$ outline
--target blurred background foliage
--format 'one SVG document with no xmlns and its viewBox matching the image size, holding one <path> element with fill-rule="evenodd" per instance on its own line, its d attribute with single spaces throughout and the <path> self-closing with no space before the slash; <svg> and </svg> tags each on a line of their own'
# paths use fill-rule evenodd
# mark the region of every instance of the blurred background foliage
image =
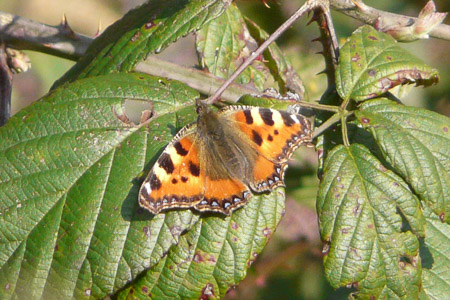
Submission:
<svg viewBox="0 0 450 300">
<path fill-rule="evenodd" d="M 333 290 L 325 280 L 322 269 L 322 245 L 319 238 L 315 203 L 318 181 L 316 173 L 317 165 L 315 152 L 311 149 L 298 150 L 286 176 L 287 193 L 286 213 L 275 235 L 260 257 L 256 260 L 247 277 L 238 287 L 227 295 L 227 299 L 345 299 L 351 290 L 345 289 Z M 57 25 L 65 14 L 70 25 L 74 31 L 89 36 L 94 36 L 100 28 L 104 29 L 118 19 L 130 9 L 144 2 L 143 0 L 13 0 L 0 0 L 0 10 L 51 25 Z M 326 87 L 325 75 L 316 76 L 324 67 L 322 56 L 315 54 L 321 50 L 320 43 L 310 41 L 319 35 L 315 24 L 306 26 L 308 19 L 301 19 L 276 42 L 290 58 L 297 71 L 304 81 L 308 97 L 312 100 L 318 100 Z M 440 71 L 441 81 L 439 85 L 427 88 L 414 88 L 406 97 L 402 98 L 405 104 L 427 108 L 448 116 L 450 115 L 449 95 L 450 87 L 450 57 L 448 49 L 448 41 L 429 39 L 401 45 Z M 12 107 L 12 115 L 45 94 L 53 83 L 72 66 L 73 62 L 44 54 L 27 51 L 33 67 L 28 72 L 14 76 Z M 261 0 L 238 0 L 237 4 L 245 15 L 257 23 L 268 32 L 272 32 L 304 2 L 291 0 L 266 1 L 270 8 L 266 7 Z M 187 66 L 195 66 L 197 62 L 193 37 L 188 35 L 158 55 L 163 59 Z M 365 0 L 366 4 L 382 10 L 416 17 L 428 0 L 381 0 L 373 1 Z M 333 12 L 333 19 L 340 43 L 362 23 L 349 17 Z M 436 0 L 437 11 L 444 12 L 450 10 L 450 3 L 446 0 Z"/>
</svg>

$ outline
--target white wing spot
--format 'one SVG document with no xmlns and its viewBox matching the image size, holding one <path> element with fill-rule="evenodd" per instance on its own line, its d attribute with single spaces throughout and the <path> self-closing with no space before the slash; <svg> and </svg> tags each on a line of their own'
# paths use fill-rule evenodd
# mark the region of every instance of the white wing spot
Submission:
<svg viewBox="0 0 450 300">
<path fill-rule="evenodd" d="M 146 189 L 147 193 L 148 194 L 150 195 L 152 191 L 150 184 L 150 182 L 148 182 L 144 184 L 144 188 Z"/>
<path fill-rule="evenodd" d="M 296 116 L 297 115 L 291 114 L 290 116 L 292 120 L 296 123 L 300 123 L 300 122 Z"/>
</svg>

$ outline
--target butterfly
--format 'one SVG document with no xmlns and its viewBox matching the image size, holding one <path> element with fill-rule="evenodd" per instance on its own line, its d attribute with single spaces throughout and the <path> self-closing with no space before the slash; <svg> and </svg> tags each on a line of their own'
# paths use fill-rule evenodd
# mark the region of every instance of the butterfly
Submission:
<svg viewBox="0 0 450 300">
<path fill-rule="evenodd" d="M 196 122 L 182 128 L 168 145 L 160 156 L 140 188 L 139 195 L 139 205 L 155 214 L 167 209 L 180 208 L 192 208 L 198 211 L 220 212 L 228 216 L 234 210 L 244 205 L 252 194 L 270 191 L 279 186 L 284 186 L 284 174 L 287 167 L 287 162 L 294 150 L 303 144 L 312 142 L 312 124 L 310 120 L 300 115 L 267 108 L 247 106 L 227 106 L 217 111 L 204 104 L 198 104 L 197 109 L 198 116 Z"/>
</svg>

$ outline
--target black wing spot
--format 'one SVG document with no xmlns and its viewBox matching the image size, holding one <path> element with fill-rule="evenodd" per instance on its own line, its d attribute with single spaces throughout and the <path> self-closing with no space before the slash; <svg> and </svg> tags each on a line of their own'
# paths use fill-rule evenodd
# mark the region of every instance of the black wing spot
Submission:
<svg viewBox="0 0 450 300">
<path fill-rule="evenodd" d="M 173 184 L 177 184 L 178 183 L 177 179 L 173 178 L 172 181 Z"/>
<path fill-rule="evenodd" d="M 269 134 L 268 136 L 268 140 L 271 141 L 273 141 L 273 136 Z"/>
<path fill-rule="evenodd" d="M 200 175 L 200 171 L 199 166 L 193 163 L 191 162 L 193 161 L 189 161 L 189 168 L 190 172 L 193 176 L 198 177 Z"/>
<path fill-rule="evenodd" d="M 188 180 L 188 178 L 184 176 L 182 176 L 181 179 L 182 182 L 186 183 Z"/>
<path fill-rule="evenodd" d="M 257 132 L 254 130 L 252 130 L 252 136 L 253 134 L 252 138 L 254 142 L 260 146 L 261 146 L 263 141 L 261 135 Z"/>
<path fill-rule="evenodd" d="M 271 110 L 270 109 L 266 109 L 260 108 L 259 111 L 259 113 L 263 121 L 266 125 L 272 126 L 274 125 L 273 114 Z"/>
<path fill-rule="evenodd" d="M 165 170 L 167 174 L 169 174 L 173 173 L 174 169 L 174 167 L 173 162 L 169 154 L 165 153 L 163 153 L 159 159 L 158 162 L 159 166 Z"/>
<path fill-rule="evenodd" d="M 246 123 L 250 125 L 251 124 L 253 124 L 253 118 L 251 114 L 251 111 L 249 110 L 244 110 L 245 120 L 246 118 Z"/>
<path fill-rule="evenodd" d="M 274 135 L 278 135 L 279 133 L 279 131 L 275 129 L 274 131 Z"/>
<path fill-rule="evenodd" d="M 158 190 L 160 189 L 162 184 L 161 183 L 161 182 L 158 177 L 154 174 L 152 174 L 149 182 L 150 182 L 151 191 L 152 190 Z"/>
<path fill-rule="evenodd" d="M 293 125 L 294 123 L 295 125 L 295 122 L 291 117 L 289 113 L 284 112 L 280 112 L 283 120 L 284 124 L 289 127 Z"/>
<path fill-rule="evenodd" d="M 188 152 L 187 150 L 183 148 L 182 144 L 178 141 L 174 144 L 175 150 L 176 148 L 177 154 L 179 154 L 181 156 L 185 156 L 189 153 Z"/>
</svg>

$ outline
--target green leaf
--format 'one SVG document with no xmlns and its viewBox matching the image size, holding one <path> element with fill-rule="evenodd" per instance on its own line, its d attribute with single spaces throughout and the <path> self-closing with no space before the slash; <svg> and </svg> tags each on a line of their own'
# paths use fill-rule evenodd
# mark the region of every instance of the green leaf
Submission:
<svg viewBox="0 0 450 300">
<path fill-rule="evenodd" d="M 197 32 L 196 47 L 199 54 L 200 62 L 201 67 L 209 70 L 209 72 L 221 78 L 227 79 L 257 48 L 258 44 L 250 35 L 240 12 L 233 3 L 221 16 L 213 20 L 204 26 Z M 243 84 L 253 83 L 258 90 L 262 91 L 268 74 L 267 68 L 261 60 L 255 60 L 238 78 L 238 83 Z"/>
<path fill-rule="evenodd" d="M 265 64 L 269 69 L 272 75 L 278 84 L 280 93 L 284 94 L 289 91 L 297 93 L 303 100 L 305 93 L 305 88 L 301 79 L 293 67 L 289 59 L 279 48 L 276 43 L 271 43 L 267 49 L 263 53 Z M 248 29 L 252 37 L 256 40 L 259 45 L 266 41 L 269 36 L 265 31 L 260 28 L 257 24 L 246 18 L 245 21 Z"/>
<path fill-rule="evenodd" d="M 251 95 L 248 94 L 241 96 L 236 104 L 241 105 L 258 106 L 275 109 L 280 110 L 287 110 L 285 111 L 295 110 L 299 106 L 298 99 L 293 97 L 286 97 L 274 96 L 266 94 L 256 95 Z"/>
<path fill-rule="evenodd" d="M 340 50 L 340 56 L 338 66 L 336 70 L 336 88 L 341 98 L 345 100 L 350 99 L 357 101 L 361 101 L 373 98 L 386 92 L 397 85 L 414 83 L 417 85 L 423 85 L 427 86 L 439 82 L 438 71 L 425 64 L 420 60 L 399 46 L 395 40 L 390 36 L 384 33 L 379 32 L 369 25 L 365 25 L 356 30 Z"/>
<path fill-rule="evenodd" d="M 195 119 L 194 103 L 199 93 L 180 83 L 141 74 L 112 74 L 78 81 L 55 90 L 42 99 L 15 115 L 0 131 L 0 293 L 3 299 L 19 298 L 24 299 L 61 299 L 87 297 L 102 298 L 117 291 L 143 271 L 158 263 L 172 245 L 177 243 L 181 233 L 189 229 L 199 219 L 189 211 L 174 211 L 153 216 L 138 207 L 137 196 L 142 168 L 149 169 L 164 145 L 168 143 L 180 127 Z M 113 114 L 127 102 L 151 101 L 155 114 L 147 126 L 131 126 L 123 123 Z"/>
<path fill-rule="evenodd" d="M 204 24 L 220 15 L 229 4 L 230 0 L 198 0 L 194 1 L 182 0 L 152 0 L 129 12 L 121 19 L 106 29 L 104 33 L 95 40 L 77 64 L 55 83 L 54 87 L 58 86 L 67 81 L 116 72 L 125 72 L 133 70 L 137 63 L 143 60 L 151 53 L 159 53 L 169 45 L 189 33 L 200 28 Z"/>
<path fill-rule="evenodd" d="M 325 161 L 323 177 L 320 184 L 317 202 L 321 238 L 326 244 L 325 248 L 324 267 L 327 278 L 333 287 L 354 286 L 359 290 L 358 297 L 365 298 L 397 298 L 404 299 L 417 298 L 420 289 L 421 263 L 418 253 L 419 245 L 418 239 L 408 228 L 421 237 L 424 233 L 424 220 L 418 200 L 401 178 L 385 168 L 366 148 L 358 144 L 354 144 L 349 147 L 337 146 L 330 152 Z"/>
<path fill-rule="evenodd" d="M 423 289 L 427 297 L 426 299 L 445 299 L 449 298 L 450 292 L 450 261 L 448 253 L 450 253 L 450 229 L 449 225 L 441 222 L 441 221 L 429 208 L 425 207 L 424 209 L 424 213 L 426 217 L 426 230 L 427 234 L 423 244 L 420 249 L 422 259 L 423 271 L 422 275 Z"/>
<path fill-rule="evenodd" d="M 199 222 L 187 233 L 181 237 L 178 245 L 171 248 L 168 254 L 134 284 L 132 288 L 126 290 L 119 294 L 118 299 L 125 299 L 132 296 L 141 299 L 151 296 L 156 299 L 203 299 L 201 298 L 216 299 L 224 297 L 227 291 L 239 283 L 246 275 L 247 270 L 266 244 L 277 226 L 284 211 L 284 190 L 280 188 L 269 194 L 253 196 L 247 205 L 233 213 L 230 217 L 205 216 L 200 218 Z"/>
<path fill-rule="evenodd" d="M 450 135 L 449 131 L 450 121 L 448 117 L 424 109 L 401 105 L 386 99 L 380 99 L 363 103 L 356 115 L 360 124 L 370 131 L 381 148 L 386 160 L 402 177 L 413 189 L 416 194 L 439 216 L 442 221 L 450 222 Z"/>
</svg>

